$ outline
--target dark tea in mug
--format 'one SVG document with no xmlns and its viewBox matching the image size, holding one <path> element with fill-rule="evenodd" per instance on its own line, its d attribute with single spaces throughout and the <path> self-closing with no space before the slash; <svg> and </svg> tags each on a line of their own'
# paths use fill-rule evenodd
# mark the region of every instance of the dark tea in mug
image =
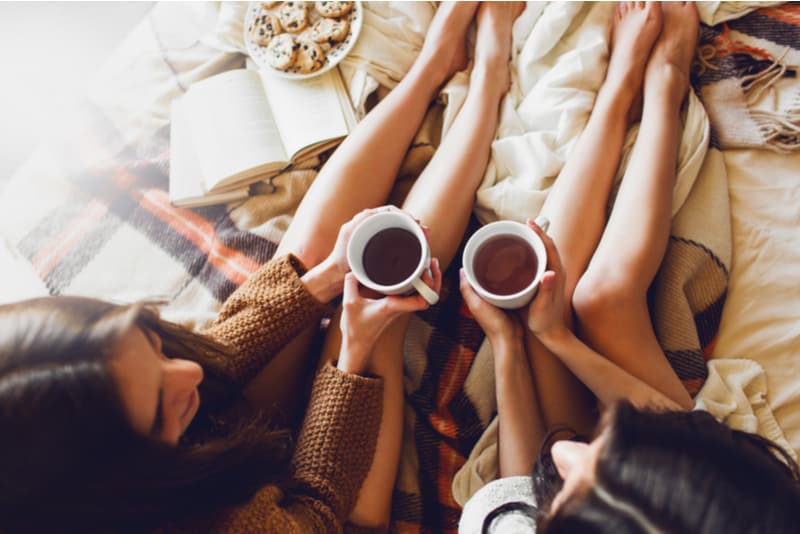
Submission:
<svg viewBox="0 0 800 534">
<path fill-rule="evenodd" d="M 495 295 L 504 296 L 515 294 L 527 288 L 534 280 L 537 272 L 538 262 L 535 252 L 529 243 L 524 239 L 515 235 L 503 234 L 488 238 L 476 251 L 472 263 L 474 274 L 478 283 L 487 291 Z"/>
<path fill-rule="evenodd" d="M 362 259 L 362 264 L 369 279 L 379 285 L 390 286 L 403 282 L 411 276 L 419 265 L 422 255 L 422 247 L 416 235 L 409 231 L 401 228 L 387 228 L 378 232 L 371 237 L 364 248 Z"/>
</svg>

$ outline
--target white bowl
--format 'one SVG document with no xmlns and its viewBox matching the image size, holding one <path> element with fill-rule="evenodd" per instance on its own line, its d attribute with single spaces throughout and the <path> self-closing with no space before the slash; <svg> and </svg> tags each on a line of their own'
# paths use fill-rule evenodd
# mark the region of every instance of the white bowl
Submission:
<svg viewBox="0 0 800 534">
<path fill-rule="evenodd" d="M 319 69 L 311 73 L 299 73 L 292 67 L 283 70 L 272 67 L 267 60 L 267 47 L 258 45 L 252 39 L 248 31 L 252 21 L 261 10 L 261 2 L 249 2 L 247 9 L 243 31 L 244 40 L 248 54 L 259 67 L 272 74 L 282 77 L 293 79 L 306 79 L 318 76 L 332 69 L 347 55 L 354 45 L 360 33 L 364 16 L 362 2 L 356 1 L 351 11 L 347 15 L 350 27 L 348 36 L 342 41 L 337 43 L 329 48 L 323 44 L 323 49 L 326 49 L 326 63 Z M 321 16 L 310 8 L 309 13 L 309 25 L 305 32 Z M 303 35 L 302 31 L 296 35 Z"/>
</svg>

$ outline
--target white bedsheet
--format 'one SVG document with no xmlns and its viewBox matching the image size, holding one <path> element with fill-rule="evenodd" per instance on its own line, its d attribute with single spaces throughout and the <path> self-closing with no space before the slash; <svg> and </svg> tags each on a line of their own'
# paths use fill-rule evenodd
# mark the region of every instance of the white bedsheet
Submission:
<svg viewBox="0 0 800 534">
<path fill-rule="evenodd" d="M 718 340 L 713 354 L 714 358 L 745 358 L 757 362 L 766 372 L 767 402 L 786 438 L 796 452 L 800 452 L 800 171 L 800 154 L 782 155 L 764 151 L 740 150 L 723 153 L 728 173 L 733 237 L 733 265 L 730 275 L 729 293 L 724 307 Z"/>
</svg>

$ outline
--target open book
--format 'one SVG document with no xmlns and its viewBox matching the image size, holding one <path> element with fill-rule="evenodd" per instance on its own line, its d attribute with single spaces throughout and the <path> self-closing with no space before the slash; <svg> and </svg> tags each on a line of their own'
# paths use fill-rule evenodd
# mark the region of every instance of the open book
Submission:
<svg viewBox="0 0 800 534">
<path fill-rule="evenodd" d="M 171 122 L 170 201 L 177 207 L 192 207 L 240 200 L 248 196 L 249 184 L 267 178 L 315 156 L 338 143 L 348 134 L 357 121 L 345 87 L 336 68 L 310 80 L 291 80 L 248 69 L 238 69 L 223 73 L 193 84 L 186 94 L 173 102 Z"/>
</svg>

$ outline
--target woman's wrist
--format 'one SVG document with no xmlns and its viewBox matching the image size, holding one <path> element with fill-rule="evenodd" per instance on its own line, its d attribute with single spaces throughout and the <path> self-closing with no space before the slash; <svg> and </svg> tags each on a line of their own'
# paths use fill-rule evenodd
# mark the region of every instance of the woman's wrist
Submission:
<svg viewBox="0 0 800 534">
<path fill-rule="evenodd" d="M 512 331 L 494 335 L 489 337 L 489 341 L 492 347 L 496 362 L 497 361 L 504 360 L 517 355 L 524 349 L 521 336 Z"/>
<path fill-rule="evenodd" d="M 559 326 L 551 328 L 540 334 L 536 334 L 537 338 L 542 342 L 548 350 L 557 355 L 560 353 L 560 349 L 565 346 L 573 335 L 571 331 L 564 325 L 559 325 Z"/>
<path fill-rule="evenodd" d="M 345 274 L 335 263 L 325 260 L 305 273 L 301 278 L 301 280 L 311 295 L 320 302 L 326 303 L 329 302 L 341 294 L 343 286 L 343 282 Z"/>
<path fill-rule="evenodd" d="M 345 336 L 342 340 L 337 367 L 340 370 L 347 373 L 362 375 L 368 371 L 369 363 L 370 349 L 363 344 L 355 340 L 349 340 Z"/>
</svg>

